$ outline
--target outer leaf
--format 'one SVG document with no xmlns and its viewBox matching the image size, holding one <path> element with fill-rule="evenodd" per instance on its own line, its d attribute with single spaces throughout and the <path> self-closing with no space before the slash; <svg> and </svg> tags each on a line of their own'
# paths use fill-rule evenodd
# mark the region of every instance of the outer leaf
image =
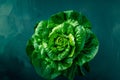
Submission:
<svg viewBox="0 0 120 80">
<path fill-rule="evenodd" d="M 93 59 L 98 51 L 99 43 L 95 35 L 88 29 L 87 31 L 88 37 L 87 38 L 89 39 L 87 39 L 84 47 L 80 54 L 78 56 L 78 60 L 77 64 L 81 66 L 85 63 L 88 62 Z"/>
<path fill-rule="evenodd" d="M 76 34 L 75 35 L 75 39 L 76 43 L 75 41 L 76 45 L 76 49 L 77 47 L 76 51 L 77 55 L 76 53 L 77 56 L 83 48 L 85 43 L 86 36 L 86 32 L 84 27 L 80 26 L 77 26 L 75 29 Z"/>
<path fill-rule="evenodd" d="M 88 62 L 86 62 L 83 66 L 87 72 L 90 72 L 90 67 Z"/>
<path fill-rule="evenodd" d="M 78 70 L 76 65 L 74 63 L 71 67 L 63 72 L 63 75 L 69 79 L 67 80 L 74 80 L 74 78 L 76 74 L 76 73 Z"/>
<path fill-rule="evenodd" d="M 50 21 L 51 19 L 52 23 L 59 24 L 63 23 L 66 19 L 64 18 L 66 18 L 66 14 L 64 12 L 60 12 L 56 14 L 52 16 L 51 15 Z"/>
<path fill-rule="evenodd" d="M 30 57 L 32 54 L 34 50 L 34 45 L 33 47 L 32 39 L 30 39 L 27 44 L 26 51 L 28 56 Z"/>
<path fill-rule="evenodd" d="M 53 79 L 60 75 L 61 73 L 57 69 L 55 69 L 58 66 L 53 62 L 51 60 L 48 60 L 46 61 L 46 60 L 44 60 L 44 59 L 42 60 L 42 59 L 38 59 L 38 60 L 33 61 L 33 65 L 34 65 L 35 69 L 37 71 L 37 73 L 46 79 Z M 39 61 L 38 61 L 39 60 Z M 44 60 L 44 61 L 43 60 Z M 36 61 L 36 62 L 35 62 Z"/>
</svg>

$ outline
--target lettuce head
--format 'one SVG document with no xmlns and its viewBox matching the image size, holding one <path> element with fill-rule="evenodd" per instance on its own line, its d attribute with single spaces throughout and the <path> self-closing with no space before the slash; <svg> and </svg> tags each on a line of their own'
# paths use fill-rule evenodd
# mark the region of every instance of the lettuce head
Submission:
<svg viewBox="0 0 120 80">
<path fill-rule="evenodd" d="M 36 72 L 42 77 L 48 80 L 57 78 L 57 77 L 62 75 L 63 76 L 67 77 L 69 80 L 73 80 L 76 74 L 84 75 L 84 73 L 83 68 L 88 71 L 89 71 L 88 63 L 93 59 L 98 51 L 99 45 L 98 39 L 97 38 L 93 32 L 91 30 L 91 24 L 87 18 L 81 13 L 72 10 L 66 11 L 60 12 L 51 16 L 48 20 L 39 21 L 35 28 L 34 34 L 32 36 L 28 41 L 26 49 L 28 57 L 30 58 L 31 63 L 33 66 Z"/>
</svg>

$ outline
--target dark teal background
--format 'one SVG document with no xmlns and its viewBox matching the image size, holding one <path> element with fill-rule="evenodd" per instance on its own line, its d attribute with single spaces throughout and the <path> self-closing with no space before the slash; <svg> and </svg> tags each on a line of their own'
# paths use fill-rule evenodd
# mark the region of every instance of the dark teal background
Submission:
<svg viewBox="0 0 120 80">
<path fill-rule="evenodd" d="M 120 80 L 120 1 L 118 0 L 0 0 L 0 80 L 44 80 L 38 76 L 34 70 L 34 69 L 30 63 L 25 51 L 26 45 L 27 40 L 30 38 L 33 33 L 34 29 L 34 26 L 38 21 L 43 20 L 47 20 L 51 15 L 61 11 L 68 10 L 75 10 L 79 12 L 81 12 L 86 15 L 89 20 L 91 21 L 92 25 L 92 30 L 96 35 L 98 38 L 100 42 L 100 46 L 99 51 L 95 58 L 90 62 L 91 72 L 87 73 L 85 77 L 80 77 L 76 76 L 75 80 Z M 63 80 L 63 78 L 58 79 Z"/>
</svg>

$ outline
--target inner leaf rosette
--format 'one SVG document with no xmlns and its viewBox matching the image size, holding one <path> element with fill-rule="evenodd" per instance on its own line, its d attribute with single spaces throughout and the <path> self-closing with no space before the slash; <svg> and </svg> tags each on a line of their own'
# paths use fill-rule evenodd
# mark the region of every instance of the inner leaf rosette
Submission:
<svg viewBox="0 0 120 80">
<path fill-rule="evenodd" d="M 67 23 L 62 23 L 64 24 L 59 25 L 54 28 L 53 28 L 48 37 L 49 37 L 48 43 L 48 47 L 46 48 L 48 52 L 47 54 L 49 57 L 50 58 L 53 60 L 58 61 L 63 60 L 65 58 L 73 57 L 73 55 L 75 48 L 75 44 L 74 35 L 71 33 L 74 31 L 69 32 L 67 31 L 69 28 L 74 28 L 72 26 Z M 68 29 L 66 30 L 64 29 Z M 73 50 L 73 54 L 72 52 Z M 67 32 L 69 33 L 66 33 Z"/>
<path fill-rule="evenodd" d="M 67 79 L 72 79 L 74 76 L 72 78 L 70 74 L 74 74 L 77 73 L 78 65 L 80 69 L 84 64 L 89 62 L 92 58 L 93 59 L 96 54 L 98 50 L 98 41 L 94 34 L 90 31 L 91 27 L 90 23 L 83 14 L 70 10 L 71 11 L 66 11 L 58 13 L 50 17 L 50 19 L 46 21 L 41 21 L 36 25 L 34 34 L 33 34 L 31 39 L 28 41 L 26 50 L 27 52 L 27 54 L 30 58 L 31 62 L 33 65 L 37 73 L 41 76 L 47 79 L 53 79 L 59 76 L 59 75 L 63 75 L 67 77 L 69 78 Z M 75 69 L 73 68 L 71 67 L 75 67 Z M 69 73 L 68 73 L 69 71 L 71 72 Z M 69 70 L 73 70 L 71 71 Z M 81 71 L 82 73 L 82 70 Z"/>
</svg>

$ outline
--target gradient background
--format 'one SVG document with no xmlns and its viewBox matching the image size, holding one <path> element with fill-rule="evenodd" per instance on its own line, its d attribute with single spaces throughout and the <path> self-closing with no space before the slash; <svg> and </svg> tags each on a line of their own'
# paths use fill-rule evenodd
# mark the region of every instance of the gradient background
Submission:
<svg viewBox="0 0 120 80">
<path fill-rule="evenodd" d="M 90 62 L 91 72 L 87 74 L 84 78 L 76 76 L 75 80 L 120 80 L 120 28 L 120 0 L 91 0 L 0 0 L 0 80 L 45 80 L 38 76 L 34 70 L 34 69 L 30 63 L 25 51 L 26 45 L 27 40 L 30 38 L 33 33 L 34 27 L 37 21 L 44 20 L 48 19 L 51 15 L 56 13 L 60 11 L 69 10 L 73 10 L 80 11 L 87 16 L 87 18 L 91 21 L 92 25 L 92 30 L 97 36 L 100 42 L 100 46 L 99 51 L 95 58 Z M 63 78 L 58 79 L 63 80 Z"/>
</svg>

